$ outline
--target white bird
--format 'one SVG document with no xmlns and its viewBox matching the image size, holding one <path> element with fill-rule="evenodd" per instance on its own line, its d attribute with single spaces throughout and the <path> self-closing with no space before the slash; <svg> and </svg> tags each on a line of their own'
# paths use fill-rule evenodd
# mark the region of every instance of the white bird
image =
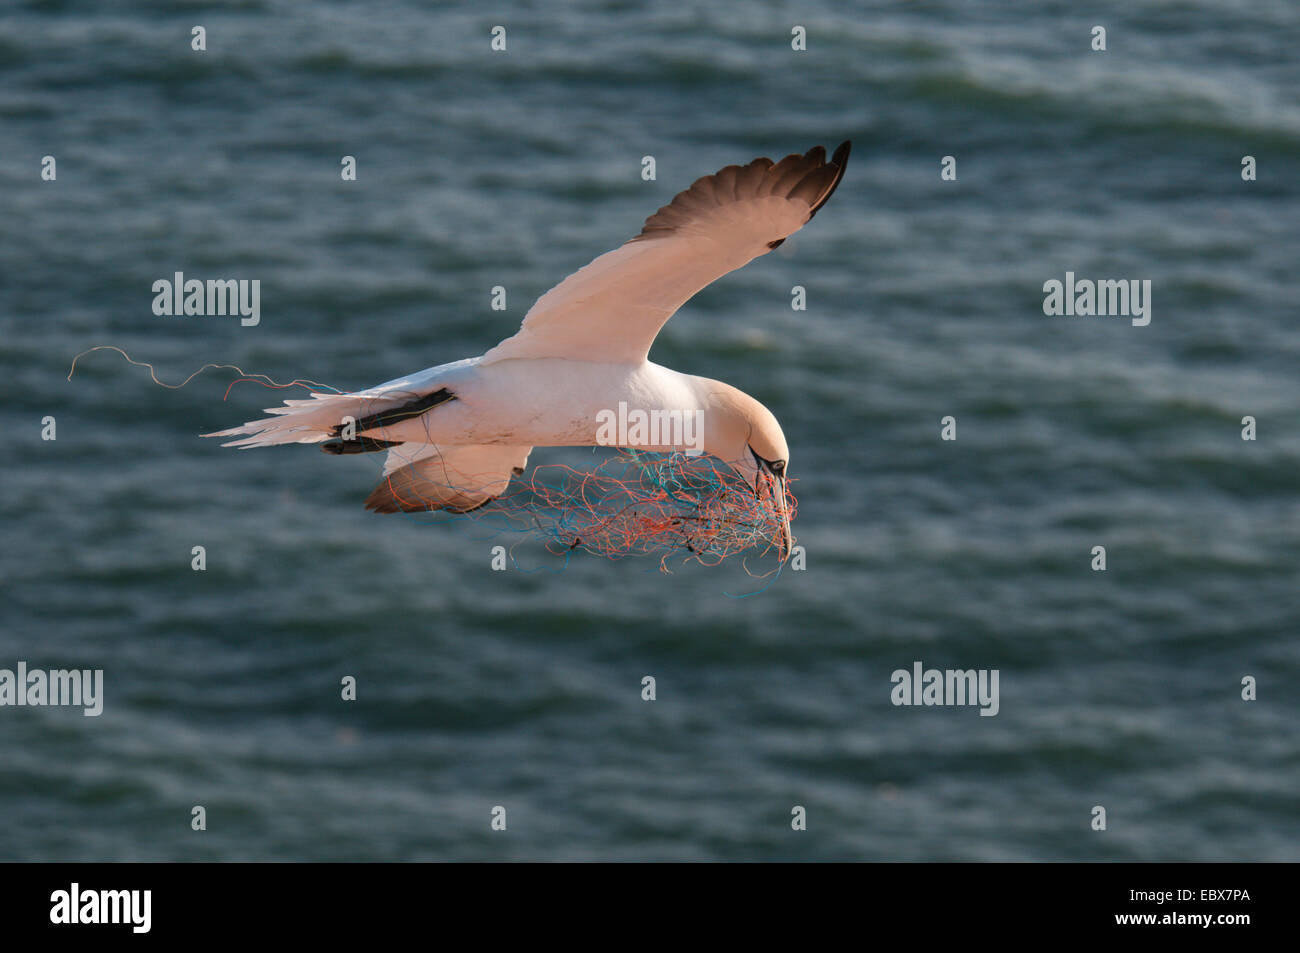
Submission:
<svg viewBox="0 0 1300 953">
<path fill-rule="evenodd" d="M 439 509 L 466 513 L 503 494 L 513 475 L 522 475 L 532 447 L 612 445 L 598 438 L 600 415 L 620 408 L 691 413 L 702 423 L 702 450 L 726 462 L 759 495 L 768 491 L 782 521 L 781 557 L 786 558 L 792 545 L 786 499 L 787 441 L 774 415 L 757 400 L 726 383 L 674 371 L 646 359 L 658 331 L 685 302 L 713 281 L 773 249 L 809 221 L 828 200 L 843 177 L 850 149 L 846 140 L 827 162 L 823 146 L 775 162 L 763 157 L 701 178 L 649 218 L 638 236 L 595 259 L 536 300 L 517 332 L 481 356 L 433 367 L 357 393 L 317 393 L 265 411 L 273 416 L 205 436 L 242 438 L 223 445 L 247 448 L 293 443 L 320 443 L 324 452 L 343 454 L 387 450 L 383 480 L 364 501 L 367 508 L 382 513 Z M 684 449 L 661 438 L 659 443 L 622 445 L 655 452 Z"/>
</svg>

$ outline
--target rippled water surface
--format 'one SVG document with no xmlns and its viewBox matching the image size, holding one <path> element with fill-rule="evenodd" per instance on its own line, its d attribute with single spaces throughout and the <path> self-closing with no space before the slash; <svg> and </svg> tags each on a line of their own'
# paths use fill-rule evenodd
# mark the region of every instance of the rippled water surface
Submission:
<svg viewBox="0 0 1300 953">
<path fill-rule="evenodd" d="M 937 860 L 1297 860 L 1300 387 L 1295 268 L 1300 201 L 1300 13 L 1292 2 L 993 3 L 505 5 L 252 1 L 240 3 L 11 4 L 0 15 L 0 271 L 5 447 L 0 666 L 103 668 L 105 712 L 0 707 L 0 858 L 24 860 Z M 512 332 L 531 301 L 570 271 L 629 237 L 676 191 L 724 164 L 854 140 L 849 174 L 829 206 L 778 251 L 706 289 L 665 328 L 652 355 L 662 364 L 740 385 L 775 411 L 790 442 L 807 571 L 785 573 L 763 592 L 738 562 L 659 573 L 655 560 L 542 559 L 499 574 L 473 524 L 433 525 L 363 512 L 375 457 L 328 458 L 305 446 L 236 454 L 196 435 L 250 419 L 279 396 L 218 370 L 171 391 L 109 351 L 92 354 L 65 380 L 75 353 L 114 344 L 176 383 L 208 361 L 351 389 L 480 352 Z M 154 316 L 151 283 L 174 274 L 261 279 L 262 322 Z M 1000 711 L 893 706 L 890 675 L 915 663 L 1000 671 Z M 1042 283 L 1066 275 L 1152 281 L 1152 321 L 1044 316 Z M 1107 52 L 1089 50 L 1093 24 L 1107 26 Z M 357 157 L 358 181 L 340 180 L 341 156 Z M 790 50 L 792 25 L 807 27 L 808 51 Z M 507 52 L 488 49 L 495 24 L 507 26 Z M 509 289 L 506 313 L 488 307 L 494 285 Z M 508 809 L 506 833 L 488 829 L 493 806 Z M 808 831 L 790 830 L 791 806 L 807 808 Z M 207 52 L 189 49 L 193 25 L 207 28 Z M 207 808 L 208 830 L 190 831 L 192 806 Z M 1089 829 L 1094 805 L 1107 808 L 1107 832 Z M 39 179 L 44 155 L 57 157 L 57 181 Z M 1258 181 L 1241 180 L 1242 156 L 1257 158 Z M 1258 702 L 1240 699 L 1244 676 L 1258 679 Z M 807 288 L 807 311 L 790 309 L 792 286 Z M 190 570 L 193 546 L 206 547 L 207 571 Z M 345 675 L 357 678 L 357 701 L 339 699 Z M 1107 571 L 1090 571 L 1095 545 L 1106 546 Z M 957 158 L 955 183 L 938 175 L 945 155 Z M 57 418 L 57 441 L 40 439 L 44 416 Z M 643 676 L 657 679 L 657 700 L 641 700 Z M 938 437 L 951 414 L 958 440 Z"/>
</svg>

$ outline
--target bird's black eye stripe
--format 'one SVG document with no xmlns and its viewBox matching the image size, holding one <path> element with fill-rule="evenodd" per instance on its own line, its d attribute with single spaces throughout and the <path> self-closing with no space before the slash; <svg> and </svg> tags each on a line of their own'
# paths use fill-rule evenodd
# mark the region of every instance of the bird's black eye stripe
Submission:
<svg viewBox="0 0 1300 953">
<path fill-rule="evenodd" d="M 779 477 L 783 476 L 786 465 L 786 461 L 782 460 L 773 461 L 769 461 L 758 455 L 750 445 L 749 449 L 751 454 L 759 465 L 760 469 L 765 468 L 775 476 Z"/>
<path fill-rule="evenodd" d="M 762 457 L 749 445 L 750 453 L 761 467 L 765 468 L 775 475 L 780 476 L 784 471 L 786 464 L 785 460 L 769 461 Z"/>
</svg>

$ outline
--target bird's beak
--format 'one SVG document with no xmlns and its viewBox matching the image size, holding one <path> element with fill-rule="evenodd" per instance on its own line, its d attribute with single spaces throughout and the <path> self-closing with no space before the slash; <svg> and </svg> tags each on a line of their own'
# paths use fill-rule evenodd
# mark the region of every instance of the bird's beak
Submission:
<svg viewBox="0 0 1300 953">
<path fill-rule="evenodd" d="M 759 482 L 766 482 L 781 521 L 781 536 L 778 541 L 780 561 L 784 562 L 789 558 L 795 542 L 791 529 L 788 508 L 787 485 L 787 479 L 784 471 L 778 472 L 768 467 L 764 467 L 771 482 L 762 480 L 760 475 Z"/>
<path fill-rule="evenodd" d="M 779 553 L 781 562 L 787 561 L 794 545 L 794 539 L 792 535 L 787 505 L 787 481 L 785 475 L 776 476 L 774 489 L 776 496 L 776 505 L 781 518 L 781 530 L 782 534 Z"/>
<path fill-rule="evenodd" d="M 790 556 L 795 543 L 790 524 L 788 489 L 784 462 L 773 462 L 765 460 L 750 448 L 748 454 L 753 462 L 747 460 L 732 465 L 747 481 L 751 481 L 756 496 L 761 497 L 764 487 L 770 493 L 780 519 L 780 537 L 777 541 L 780 559 L 783 564 Z"/>
</svg>

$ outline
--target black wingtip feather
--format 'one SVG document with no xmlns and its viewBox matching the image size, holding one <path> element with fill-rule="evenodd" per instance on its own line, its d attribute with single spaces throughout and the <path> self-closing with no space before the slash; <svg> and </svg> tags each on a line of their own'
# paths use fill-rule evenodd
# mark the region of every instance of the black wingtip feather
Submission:
<svg viewBox="0 0 1300 953">
<path fill-rule="evenodd" d="M 847 166 L 847 162 L 851 149 L 851 140 L 845 140 L 835 149 L 829 164 L 836 166 L 837 171 L 831 184 L 825 193 L 811 210 L 810 219 L 823 207 L 833 194 L 842 180 Z"/>
</svg>

